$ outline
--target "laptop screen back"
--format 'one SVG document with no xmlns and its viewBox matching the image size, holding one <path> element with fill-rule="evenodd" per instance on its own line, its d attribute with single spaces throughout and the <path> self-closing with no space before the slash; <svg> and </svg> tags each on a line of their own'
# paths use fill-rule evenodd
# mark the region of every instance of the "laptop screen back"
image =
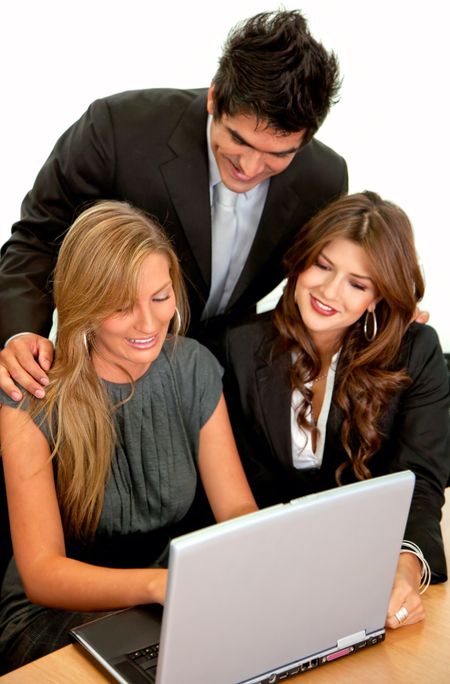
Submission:
<svg viewBox="0 0 450 684">
<path fill-rule="evenodd" d="M 370 635 L 382 633 L 414 484 L 414 475 L 407 471 L 337 488 L 216 525 L 176 539 L 171 544 L 168 591 L 163 620 L 157 676 L 157 684 L 173 684 L 181 682 L 211 682 L 227 684 L 234 682 L 260 682 L 271 673 L 306 658 L 332 651 Z"/>
</svg>

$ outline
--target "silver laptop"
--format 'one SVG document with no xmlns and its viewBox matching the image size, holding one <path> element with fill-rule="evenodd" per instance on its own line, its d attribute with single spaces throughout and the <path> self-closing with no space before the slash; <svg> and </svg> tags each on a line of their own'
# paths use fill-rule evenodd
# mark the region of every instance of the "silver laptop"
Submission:
<svg viewBox="0 0 450 684">
<path fill-rule="evenodd" d="M 158 606 L 136 607 L 107 616 L 72 630 L 73 636 L 120 682 L 128 684 L 238 684 L 272 684 L 376 644 L 384 639 L 386 613 L 414 486 L 414 475 L 408 470 L 304 497 L 179 537 L 171 542 L 167 597 L 164 611 Z"/>
</svg>

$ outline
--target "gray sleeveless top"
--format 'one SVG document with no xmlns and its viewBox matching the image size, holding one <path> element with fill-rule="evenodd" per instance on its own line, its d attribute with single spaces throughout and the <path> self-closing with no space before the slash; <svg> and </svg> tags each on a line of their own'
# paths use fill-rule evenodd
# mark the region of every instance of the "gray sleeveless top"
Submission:
<svg viewBox="0 0 450 684">
<path fill-rule="evenodd" d="M 117 442 L 110 475 L 106 486 L 104 504 L 94 544 L 85 557 L 86 550 L 69 544 L 70 555 L 103 564 L 147 565 L 158 557 L 167 540 L 161 539 L 159 532 L 180 520 L 187 512 L 193 500 L 197 483 L 196 465 L 200 430 L 216 408 L 222 391 L 221 368 L 213 355 L 195 340 L 184 338 L 166 340 L 159 356 L 152 364 L 146 374 L 137 380 L 131 399 L 114 411 L 114 417 L 117 434 Z M 131 385 L 104 382 L 113 406 L 130 396 Z M 152 537 L 145 539 L 146 548 L 141 560 L 139 548 L 133 549 L 133 539 L 140 545 L 149 532 L 155 541 L 154 555 L 148 545 Z M 49 431 L 37 415 L 36 423 L 49 440 Z M 12 406 L 18 405 L 1 392 L 0 402 Z M 128 561 L 122 556 L 125 549 Z"/>
</svg>

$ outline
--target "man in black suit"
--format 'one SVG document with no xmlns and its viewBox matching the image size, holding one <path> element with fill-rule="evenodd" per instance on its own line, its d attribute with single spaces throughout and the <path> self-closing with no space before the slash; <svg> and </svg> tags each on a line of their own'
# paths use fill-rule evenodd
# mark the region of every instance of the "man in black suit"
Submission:
<svg viewBox="0 0 450 684">
<path fill-rule="evenodd" d="M 161 89 L 127 92 L 99 100 L 59 139 L 22 205 L 22 218 L 13 226 L 11 239 L 3 246 L 0 267 L 0 342 L 7 345 L 0 353 L 0 386 L 13 398 L 20 397 L 13 379 L 37 396 L 42 396 L 52 358 L 52 345 L 47 339 L 53 311 L 51 276 L 62 238 L 73 220 L 90 203 L 105 198 L 127 201 L 155 216 L 173 241 L 186 279 L 191 310 L 190 334 L 216 350 L 224 326 L 247 313 L 283 279 L 282 258 L 298 229 L 321 207 L 347 190 L 347 171 L 344 159 L 313 138 L 337 95 L 339 83 L 336 58 L 311 36 L 299 10 L 259 14 L 236 27 L 230 34 L 210 89 L 188 90 Z M 224 186 L 233 199 L 233 238 L 227 241 L 223 225 L 219 225 L 216 190 Z"/>
</svg>

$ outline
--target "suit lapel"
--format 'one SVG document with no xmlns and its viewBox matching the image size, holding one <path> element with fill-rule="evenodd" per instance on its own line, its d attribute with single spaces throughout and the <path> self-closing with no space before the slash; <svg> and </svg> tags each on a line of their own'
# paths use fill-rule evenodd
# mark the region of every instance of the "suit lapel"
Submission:
<svg viewBox="0 0 450 684">
<path fill-rule="evenodd" d="M 206 89 L 191 102 L 167 143 L 175 157 L 161 165 L 161 172 L 185 235 L 204 282 L 205 299 L 209 292 L 211 280 L 211 213 L 209 189 L 209 175 L 206 133 L 207 114 L 206 103 Z M 309 218 L 310 207 L 311 183 L 309 176 L 308 144 L 284 172 L 271 179 L 267 198 L 255 238 L 243 270 L 232 294 L 227 308 L 231 308 L 255 282 L 257 276 L 264 277 L 264 270 L 279 266 L 281 258 L 304 219 Z"/>
<path fill-rule="evenodd" d="M 299 218 L 303 212 L 306 218 L 310 204 L 308 188 L 308 174 L 309 164 L 305 162 L 301 151 L 287 169 L 279 175 L 272 177 L 265 205 L 258 229 L 244 268 L 233 292 L 229 304 L 230 308 L 240 298 L 248 287 L 252 285 L 257 275 L 263 273 L 263 268 L 271 268 L 274 260 L 277 266 L 293 237 L 300 227 Z"/>
<path fill-rule="evenodd" d="M 265 341 L 257 353 L 256 368 L 256 390 L 264 422 L 263 426 L 268 440 L 277 459 L 281 461 L 286 468 L 292 469 L 292 447 L 290 418 L 291 412 L 290 356 L 286 353 L 270 356 L 270 351 L 273 345 L 273 337 Z M 335 469 L 342 461 L 342 451 L 340 439 L 340 431 L 343 419 L 342 412 L 332 400 L 326 428 L 326 440 L 321 471 L 334 474 Z"/>
<path fill-rule="evenodd" d="M 272 446 L 273 453 L 288 465 L 292 463 L 292 450 L 290 422 L 291 391 L 290 387 L 289 372 L 290 367 L 288 354 L 276 355 L 271 361 L 264 360 L 263 364 L 257 369 L 256 374 L 257 391 L 264 420 L 264 427 L 268 439 Z"/>
<path fill-rule="evenodd" d="M 169 146 L 176 156 L 161 166 L 161 171 L 190 248 L 199 267 L 205 283 L 205 295 L 209 292 L 211 277 L 211 216 L 210 205 L 208 160 L 206 136 L 206 124 L 207 118 L 206 91 L 194 99 L 184 114 L 168 142 Z"/>
</svg>

